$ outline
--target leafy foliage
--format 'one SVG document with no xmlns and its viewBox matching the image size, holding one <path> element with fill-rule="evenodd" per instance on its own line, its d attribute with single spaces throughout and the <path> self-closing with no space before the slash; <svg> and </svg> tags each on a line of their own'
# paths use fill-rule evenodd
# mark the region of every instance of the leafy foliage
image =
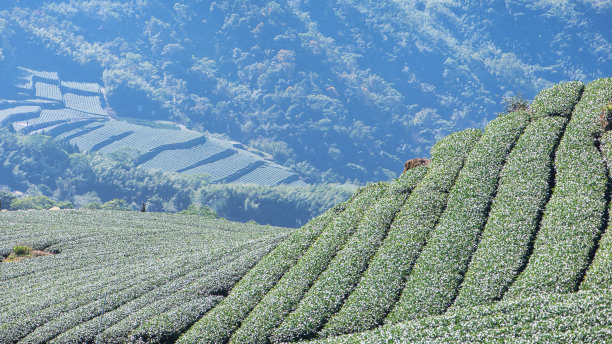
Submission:
<svg viewBox="0 0 612 344">
<path fill-rule="evenodd" d="M 46 210 L 51 208 L 56 207 L 63 209 L 69 209 L 75 207 L 69 202 L 57 202 L 45 196 L 26 196 L 24 197 L 16 198 L 11 201 L 10 206 L 10 210 L 24 210 L 29 209 Z"/>
<path fill-rule="evenodd" d="M 179 212 L 179 214 L 188 215 L 195 215 L 207 218 L 219 218 L 219 217 L 215 212 L 208 208 L 203 206 L 199 206 L 192 204 L 188 207 L 188 208 Z"/>
<path fill-rule="evenodd" d="M 306 230 L 302 229 L 305 233 L 295 236 L 296 240 L 302 239 L 297 247 L 287 246 L 280 246 L 255 268 L 249 276 L 253 278 L 241 281 L 240 287 L 245 283 L 244 288 L 238 288 L 236 295 L 232 293 L 219 308 L 221 316 L 214 311 L 207 315 L 183 336 L 179 342 L 206 341 L 217 341 L 228 340 L 239 324 L 283 275 L 287 269 L 294 265 L 298 257 L 307 257 L 297 262 L 298 266 L 302 263 L 310 265 L 303 268 L 311 267 L 319 270 L 311 271 L 311 279 L 316 278 L 322 266 L 331 260 L 338 250 L 348 239 L 354 231 L 362 214 L 368 208 L 370 199 L 379 196 L 382 190 L 373 184 L 356 193 L 348 204 L 333 208 L 319 217 L 317 221 L 311 221 L 305 226 Z M 246 289 L 257 282 L 262 285 L 251 290 Z M 266 276 L 265 282 L 260 280 Z M 311 266 L 312 261 L 317 264 Z M 341 214 L 337 216 L 339 209 Z"/>
<path fill-rule="evenodd" d="M 466 157 L 481 136 L 480 130 L 465 130 L 448 136 L 436 144 L 432 150 L 431 164 L 428 172 L 414 190 L 392 223 L 387 237 L 365 271 L 361 280 L 339 311 L 332 317 L 319 334 L 324 337 L 366 330 L 381 324 L 384 318 L 392 308 L 400 293 L 404 282 L 430 232 L 434 227 L 446 204 L 448 194 L 461 168 Z"/>
<path fill-rule="evenodd" d="M 0 214 L 3 230 L 0 234 L 0 252 L 8 252 L 17 243 L 24 243 L 33 248 L 52 250 L 60 253 L 50 257 L 43 257 L 33 260 L 1 264 L 0 277 L 4 290 L 0 305 L 0 343 L 13 343 L 20 340 L 33 343 L 52 342 L 94 342 L 101 321 L 102 337 L 105 342 L 123 342 L 133 334 L 138 338 L 150 332 L 158 336 L 175 337 L 208 309 L 215 305 L 239 278 L 291 231 L 286 229 L 234 223 L 223 220 L 212 220 L 189 216 L 153 213 L 102 211 L 69 211 L 59 212 L 35 211 L 31 212 L 8 212 Z M 100 318 L 103 303 L 106 304 L 104 317 Z"/>
<path fill-rule="evenodd" d="M 535 339 L 544 342 L 569 342 L 596 343 L 608 340 L 612 323 L 608 314 L 612 303 L 612 292 L 609 288 L 593 292 L 580 292 L 568 295 L 547 294 L 512 300 L 508 300 L 484 307 L 469 307 L 458 309 L 443 315 L 407 322 L 353 335 L 332 338 L 314 342 L 319 344 L 372 343 L 390 342 L 395 343 L 419 343 L 442 342 L 464 343 L 519 342 L 531 342 Z"/>
<path fill-rule="evenodd" d="M 291 330 L 290 335 L 301 337 L 310 335 L 321 324 L 316 324 L 316 318 L 324 319 L 335 305 L 333 299 L 337 304 L 350 289 L 380 242 L 402 203 L 427 170 L 423 167 L 405 174 L 396 182 L 388 186 L 374 184 L 368 187 L 377 189 L 378 196 L 372 195 L 370 199 L 373 204 L 368 208 L 362 207 L 356 211 L 348 208 L 345 212 L 347 221 L 333 223 L 341 233 L 334 233 L 333 227 L 327 230 L 300 260 L 283 278 L 252 312 L 232 338 L 232 342 L 266 342 L 273 336 L 278 340 L 292 339 L 283 331 L 282 325 L 273 335 L 272 331 L 288 316 L 285 322 L 298 323 L 305 318 L 312 318 L 309 328 L 301 333 L 293 326 L 285 326 Z M 327 252 L 319 249 L 328 241 L 336 236 L 333 245 L 327 245 Z M 319 295 L 324 292 L 328 293 L 327 303 Z M 332 290 L 328 287 L 331 283 L 336 287 Z M 317 300 L 312 305 L 306 300 Z M 340 241 L 344 238 L 348 235 L 344 244 Z M 341 281 L 337 276 L 345 276 Z M 369 212 L 370 217 L 364 217 Z"/>
<path fill-rule="evenodd" d="M 601 135 L 603 128 L 597 124 L 597 117 L 602 108 L 612 100 L 612 79 L 600 79 L 587 85 L 580 101 L 576 106 L 559 145 L 554 162 L 555 172 L 555 188 L 544 213 L 539 232 L 535 240 L 532 258 L 509 291 L 510 297 L 546 292 L 571 292 L 577 290 L 591 259 L 590 255 L 604 228 L 604 213 L 609 197 L 608 172 L 595 143 L 595 136 Z"/>
<path fill-rule="evenodd" d="M 501 174 L 498 189 L 477 249 L 474 254 L 454 306 L 458 307 L 491 303 L 502 298 L 503 294 L 527 263 L 529 247 L 538 229 L 540 220 L 550 193 L 554 152 L 567 121 L 565 118 L 547 117 L 532 122 L 526 129 L 509 156 Z"/>
<path fill-rule="evenodd" d="M 532 117 L 536 118 L 544 116 L 561 116 L 568 117 L 570 116 L 584 89 L 584 84 L 580 82 L 575 81 L 573 82 L 567 82 L 558 84 L 539 93 L 534 100 L 531 108 L 532 112 Z"/>
<path fill-rule="evenodd" d="M 488 124 L 482 137 L 466 159 L 465 164 L 449 194 L 446 208 L 434 230 L 429 237 L 408 278 L 401 297 L 387 318 L 387 323 L 395 323 L 413 318 L 443 313 L 452 303 L 468 266 L 473 248 L 477 246 L 480 233 L 486 222 L 490 205 L 495 195 L 499 174 L 508 154 L 528 123 L 529 115 L 523 111 L 502 115 Z"/>
</svg>

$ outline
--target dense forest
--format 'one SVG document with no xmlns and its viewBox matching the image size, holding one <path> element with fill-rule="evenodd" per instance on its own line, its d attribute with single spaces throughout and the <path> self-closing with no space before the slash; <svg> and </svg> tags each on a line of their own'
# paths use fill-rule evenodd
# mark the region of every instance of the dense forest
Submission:
<svg viewBox="0 0 612 344">
<path fill-rule="evenodd" d="M 0 5 L 0 56 L 4 68 L 27 62 L 78 76 L 80 80 L 93 80 L 104 84 L 110 104 L 117 115 L 153 119 L 173 119 L 193 128 L 221 134 L 272 154 L 274 158 L 307 178 L 309 182 L 360 182 L 396 178 L 405 159 L 426 155 L 436 139 L 464 127 L 481 127 L 502 110 L 501 99 L 521 93 L 530 99 L 540 89 L 560 80 L 588 80 L 611 73 L 612 33 L 608 20 L 612 12 L 609 2 L 591 1 L 563 2 L 495 1 L 491 2 L 342 0 L 322 2 L 295 0 L 255 1 L 246 0 L 122 1 L 41 1 L 21 0 Z"/>
<path fill-rule="evenodd" d="M 337 203 L 345 200 L 353 190 L 352 186 L 326 185 L 301 187 L 283 186 L 268 187 L 253 185 L 207 185 L 205 176 L 188 176 L 158 171 L 151 171 L 134 167 L 134 160 L 124 155 L 80 154 L 76 148 L 43 135 L 19 135 L 3 127 L 0 131 L 0 185 L 8 189 L 0 194 L 0 201 L 4 208 L 19 209 L 61 207 L 86 207 L 90 208 L 139 210 L 143 201 L 150 212 L 168 212 L 207 213 L 199 205 L 211 208 L 221 217 L 244 222 L 252 220 L 262 223 L 294 227 L 298 226 Z M 7 190 L 22 190 L 27 196 L 19 199 Z"/>
</svg>

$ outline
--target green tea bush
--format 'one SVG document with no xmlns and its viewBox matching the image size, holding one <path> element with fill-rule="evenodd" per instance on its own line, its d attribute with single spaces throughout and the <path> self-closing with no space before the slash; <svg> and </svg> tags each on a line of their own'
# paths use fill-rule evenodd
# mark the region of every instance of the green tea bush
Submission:
<svg viewBox="0 0 612 344">
<path fill-rule="evenodd" d="M 586 270 L 589 266 L 592 252 L 601 233 L 606 205 L 606 194 L 608 190 L 607 170 L 600 153 L 596 146 L 596 138 L 604 131 L 597 119 L 602 108 L 612 99 L 612 79 L 601 79 L 587 84 L 580 101 L 576 106 L 560 143 L 556 156 L 554 165 L 556 170 L 555 189 L 543 215 L 542 223 L 534 244 L 533 253 L 528 264 L 507 293 L 507 297 L 512 297 L 553 292 L 571 292 L 577 289 Z"/>
<path fill-rule="evenodd" d="M 218 288 L 220 279 L 226 284 L 223 288 L 231 288 L 252 266 L 257 260 L 271 250 L 274 246 L 250 244 L 242 245 L 234 251 L 206 264 L 200 269 L 195 269 L 183 275 L 177 277 L 149 292 L 120 305 L 117 309 L 108 307 L 101 321 L 99 317 L 83 322 L 54 338 L 52 342 L 61 343 L 76 343 L 93 342 L 99 329 L 103 331 L 100 338 L 104 342 L 127 342 L 137 322 L 147 321 L 146 329 L 135 331 L 139 334 L 149 338 L 154 331 L 160 339 L 170 336 L 175 336 L 184 331 L 220 301 L 220 296 L 210 295 L 206 291 L 213 292 Z M 202 300 L 202 307 L 192 307 L 195 300 Z M 181 316 L 177 319 L 174 311 L 177 307 L 182 310 Z M 160 324 L 159 328 L 155 328 L 154 324 Z"/>
<path fill-rule="evenodd" d="M 45 196 L 24 196 L 26 197 L 16 198 L 11 202 L 10 207 L 11 210 L 25 210 L 30 209 L 43 210 L 47 210 L 55 206 L 57 206 L 57 202 Z"/>
<path fill-rule="evenodd" d="M 362 189 L 346 203 L 335 207 L 311 221 L 295 232 L 252 269 L 245 276 L 232 290 L 228 297 L 199 321 L 179 338 L 178 343 L 214 343 L 228 341 L 233 332 L 237 329 L 250 312 L 277 283 L 286 272 L 300 259 L 313 243 L 318 247 L 320 242 L 330 242 L 336 245 L 341 245 L 341 236 L 337 237 L 339 229 L 351 231 L 351 224 L 355 225 L 354 210 L 366 208 L 371 197 L 374 196 L 372 187 Z M 344 215 L 345 207 L 349 212 L 350 216 Z M 342 227 L 338 221 L 342 221 L 347 225 Z"/>
<path fill-rule="evenodd" d="M 182 304 L 156 317 L 149 319 L 130 335 L 129 339 L 124 342 L 141 343 L 167 343 L 172 341 L 199 319 L 223 299 L 219 296 L 207 296 L 203 297 L 199 296 L 186 304 Z M 106 342 L 119 343 L 123 341 L 111 340 L 107 340 L 108 336 L 103 336 Z"/>
<path fill-rule="evenodd" d="M 427 168 L 421 167 L 403 173 L 397 182 L 391 185 L 388 192 L 377 200 L 375 204 L 363 214 L 363 218 L 354 234 L 308 291 L 297 307 L 274 333 L 272 337 L 274 342 L 285 341 L 311 337 L 315 335 L 331 315 L 335 313 L 359 281 L 371 258 L 377 251 L 385 236 L 395 216 L 400 209 L 412 190 L 427 172 Z"/>
<path fill-rule="evenodd" d="M 431 151 L 431 161 L 429 171 L 413 191 L 391 225 L 388 235 L 366 270 L 360 282 L 337 314 L 332 317 L 319 334 L 324 337 L 367 330 L 381 324 L 384 318 L 393 306 L 401 291 L 404 281 L 430 232 L 434 227 L 446 204 L 448 194 L 468 154 L 482 135 L 482 131 L 470 129 L 450 135 L 438 142 Z"/>
<path fill-rule="evenodd" d="M 456 309 L 439 316 L 434 316 L 393 325 L 384 326 L 371 331 L 317 341 L 318 344 L 370 343 L 539 343 L 600 343 L 609 342 L 612 323 L 610 312 L 612 305 L 612 290 L 606 289 L 595 292 L 581 292 L 570 294 L 545 294 L 532 297 L 498 302 L 491 305 Z"/>
<path fill-rule="evenodd" d="M 601 238 L 598 249 L 591 266 L 587 272 L 585 278 L 580 287 L 580 289 L 589 290 L 599 288 L 608 288 L 612 287 L 612 232 L 610 224 L 610 220 L 608 220 L 607 228 Z M 601 137 L 602 150 L 606 159 L 609 172 L 612 165 L 612 132 L 607 132 Z M 610 214 L 612 205 L 610 203 L 608 210 Z"/>
<path fill-rule="evenodd" d="M 442 313 L 452 304 L 467 268 L 473 251 L 478 243 L 479 236 L 485 224 L 491 202 L 496 190 L 501 169 L 507 156 L 529 122 L 529 115 L 525 112 L 515 112 L 500 116 L 488 124 L 481 139 L 467 157 L 465 163 L 450 193 L 446 209 L 427 241 L 408 278 L 400 299 L 386 319 L 387 323 L 394 323 L 417 317 Z"/>
<path fill-rule="evenodd" d="M 531 107 L 532 115 L 532 119 L 534 119 L 546 116 L 559 116 L 570 117 L 575 106 L 580 98 L 584 88 L 584 84 L 578 81 L 573 81 L 558 84 L 542 91 L 536 96 Z"/>
<path fill-rule="evenodd" d="M 107 299 L 101 330 L 110 328 L 137 313 L 143 317 L 130 320 L 142 323 L 162 314 L 171 315 L 174 306 L 184 310 L 183 321 L 173 324 L 177 331 L 183 331 L 204 313 L 187 315 L 186 311 L 194 296 L 223 295 L 258 261 L 292 231 L 282 228 L 250 225 L 179 215 L 106 211 L 27 212 L 2 212 L 2 230 L 0 234 L 0 249 L 11 248 L 17 243 L 24 242 L 37 249 L 47 248 L 61 252 L 51 259 L 33 259 L 18 263 L 3 264 L 0 270 L 0 280 L 4 289 L 0 302 L 0 343 L 94 342 L 106 293 Z M 133 325 L 117 337 L 109 336 L 109 342 L 126 342 Z M 153 309 L 146 308 L 165 299 Z"/>
<path fill-rule="evenodd" d="M 477 249 L 473 256 L 454 306 L 466 306 L 490 303 L 500 299 L 528 259 L 529 245 L 538 228 L 540 218 L 549 196 L 549 182 L 552 175 L 552 167 L 555 150 L 568 119 L 560 117 L 544 117 L 531 123 L 526 129 L 509 156 L 501 174 L 499 186 Z"/>
<path fill-rule="evenodd" d="M 255 263 L 276 245 L 271 244 L 258 245 L 255 241 L 245 245 L 241 245 L 227 254 L 213 261 L 209 261 L 199 269 L 195 269 L 159 285 L 159 287 L 135 298 L 114 308 L 108 306 L 101 322 L 99 317 L 83 322 L 54 338 L 53 342 L 62 343 L 93 342 L 99 329 L 103 331 L 100 338 L 107 342 L 127 342 L 137 322 L 147 321 L 146 329 L 141 329 L 134 332 L 145 337 L 151 337 L 151 332 L 156 331 L 157 337 L 162 338 L 177 336 L 184 331 L 221 300 L 219 296 L 208 294 L 220 288 L 228 289 L 238 281 Z M 203 302 L 202 307 L 193 307 L 193 302 L 198 299 Z M 182 309 L 182 315 L 177 319 L 175 315 L 175 308 Z M 155 328 L 154 324 L 160 324 L 160 328 Z M 220 285 L 221 280 L 224 285 Z"/>
<path fill-rule="evenodd" d="M 336 231 L 326 230 L 326 238 L 322 235 L 303 256 L 283 277 L 275 287 L 266 296 L 249 315 L 240 328 L 231 338 L 231 342 L 239 343 L 254 342 L 268 342 L 273 332 L 282 322 L 288 314 L 294 310 L 308 289 L 325 269 L 341 247 L 338 237 L 344 242 L 347 234 L 354 231 L 346 228 L 355 226 L 353 221 L 361 219 L 361 213 L 366 212 L 364 208 L 345 211 L 346 218 L 335 221 Z M 397 182 L 391 184 L 386 195 L 382 196 L 373 207 L 368 208 L 367 213 L 370 214 L 383 204 L 389 208 L 381 211 L 382 216 L 368 217 L 367 223 L 360 223 L 355 236 L 365 227 L 371 229 L 377 226 L 383 231 L 396 211 L 404 200 L 420 180 L 427 170 L 426 168 L 417 168 L 401 175 Z M 370 204 L 376 202 L 375 197 L 370 200 Z M 351 238 L 349 243 L 356 239 Z"/>
</svg>

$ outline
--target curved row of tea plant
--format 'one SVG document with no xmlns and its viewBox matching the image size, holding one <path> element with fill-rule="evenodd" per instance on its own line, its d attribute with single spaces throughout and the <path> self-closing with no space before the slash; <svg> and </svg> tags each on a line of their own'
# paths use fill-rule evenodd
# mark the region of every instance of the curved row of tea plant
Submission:
<svg viewBox="0 0 612 344">
<path fill-rule="evenodd" d="M 608 218 L 607 227 L 599 242 L 599 246 L 595 255 L 592 263 L 580 287 L 583 290 L 590 290 L 612 286 L 612 231 L 610 219 Z M 612 168 L 612 132 L 608 131 L 601 138 L 601 145 L 603 154 L 606 159 L 609 174 Z M 608 207 L 608 215 L 611 212 L 612 202 Z"/>
<path fill-rule="evenodd" d="M 377 343 L 531 343 L 535 342 L 550 343 L 608 343 L 611 336 L 612 320 L 609 312 L 612 307 L 612 288 L 594 291 L 582 291 L 572 294 L 548 294 L 502 301 L 491 305 L 456 309 L 445 314 L 393 325 L 387 325 L 371 331 L 321 340 L 313 342 L 319 344 Z"/>
<path fill-rule="evenodd" d="M 312 337 L 339 308 L 358 283 L 363 272 L 386 236 L 392 222 L 406 200 L 414 188 L 421 180 L 427 171 L 427 167 L 418 167 L 403 174 L 396 182 L 386 186 L 380 186 L 388 190 L 379 198 L 372 202 L 372 206 L 361 216 L 361 220 L 353 235 L 337 254 L 326 269 L 314 283 L 294 310 L 276 330 L 271 337 L 274 342 L 291 341 L 302 338 Z M 248 327 L 242 338 L 248 331 Z M 237 343 L 242 341 L 238 338 Z"/>
<path fill-rule="evenodd" d="M 557 116 L 570 117 L 575 106 L 580 99 L 584 88 L 584 84 L 578 81 L 572 81 L 558 84 L 550 88 L 541 91 L 535 98 L 530 108 L 532 120 L 543 117 L 550 116 Z"/>
<path fill-rule="evenodd" d="M 403 207 L 392 223 L 387 237 L 365 271 L 361 280 L 337 314 L 332 317 L 318 335 L 324 337 L 367 330 L 381 324 L 384 318 L 396 301 L 402 289 L 404 281 L 423 246 L 430 232 L 435 226 L 446 204 L 448 194 L 468 154 L 481 136 L 481 131 L 472 129 L 452 134 L 441 140 L 432 148 L 430 168 L 428 172 L 411 194 Z"/>
<path fill-rule="evenodd" d="M 486 222 L 490 205 L 496 190 L 501 169 L 507 156 L 529 122 L 529 115 L 524 112 L 515 112 L 502 115 L 488 124 L 481 139 L 467 157 L 465 163 L 450 193 L 447 206 L 416 262 L 402 292 L 402 296 L 386 319 L 387 323 L 395 323 L 417 317 L 440 314 L 446 310 L 453 302 L 469 263 L 473 249 L 477 246 L 480 233 Z"/>
<path fill-rule="evenodd" d="M 0 343 L 31 342 L 90 342 L 98 329 L 102 306 L 106 303 L 101 329 L 110 329 L 139 311 L 138 324 L 176 309 L 188 308 L 198 295 L 223 296 L 248 270 L 289 233 L 287 229 L 235 223 L 223 220 L 207 220 L 194 216 L 148 213 L 68 210 L 64 211 L 17 211 L 0 213 L 0 252 L 5 253 L 20 244 L 57 253 L 53 255 L 0 264 L 0 277 L 3 287 L 3 295 L 0 302 Z M 137 329 L 135 322 L 124 322 L 121 331 L 116 331 L 117 337 L 108 333 L 108 342 L 121 341 Z M 204 313 L 200 308 L 200 313 L 192 317 L 192 322 L 187 324 L 180 318 L 175 319 L 173 336 L 177 336 Z"/>
<path fill-rule="evenodd" d="M 605 212 L 610 192 L 606 166 L 596 145 L 596 137 L 602 134 L 603 128 L 598 119 L 604 106 L 612 101 L 612 79 L 600 79 L 587 85 L 579 102 L 576 106 L 557 150 L 554 166 L 556 171 L 554 191 L 544 213 L 541 226 L 535 241 L 532 255 L 525 269 L 519 276 L 508 292 L 508 297 L 546 292 L 571 292 L 577 290 L 587 269 L 602 231 L 605 227 Z"/>
<path fill-rule="evenodd" d="M 382 190 L 373 184 L 362 189 L 350 200 L 339 208 L 333 208 L 305 226 L 299 232 L 304 232 L 308 237 L 295 236 L 295 240 L 300 242 L 293 245 L 289 239 L 277 248 L 250 272 L 232 291 L 226 300 L 208 314 L 178 340 L 182 343 L 215 342 L 227 341 L 240 324 L 269 291 L 289 269 L 297 265 L 297 269 L 308 269 L 308 265 L 302 268 L 301 264 L 315 264 L 316 270 L 306 275 L 306 280 L 315 279 L 326 266 L 353 233 L 362 216 L 372 201 L 380 197 Z M 343 210 L 341 214 L 337 214 L 337 210 Z M 295 288 L 299 291 L 300 285 Z M 290 273 L 287 278 L 292 278 Z"/>
<path fill-rule="evenodd" d="M 323 271 L 354 230 L 366 209 L 361 206 L 350 213 L 348 207 L 344 215 L 337 218 L 299 260 L 283 277 L 278 283 L 251 312 L 231 339 L 232 342 L 267 342 L 275 329 L 280 325 L 288 314 L 294 310 L 304 295 Z M 409 192 L 420 179 L 422 170 L 403 175 L 395 189 L 402 193 Z M 377 203 L 388 199 L 383 197 Z M 358 229 L 364 226 L 361 222 Z"/>
<path fill-rule="evenodd" d="M 487 222 L 477 249 L 474 254 L 454 306 L 456 307 L 490 303 L 500 299 L 528 259 L 529 247 L 538 229 L 541 215 L 548 200 L 554 153 L 567 121 L 564 117 L 544 117 L 533 122 L 528 126 L 511 153 L 502 171 L 496 197 L 493 201 Z"/>
</svg>

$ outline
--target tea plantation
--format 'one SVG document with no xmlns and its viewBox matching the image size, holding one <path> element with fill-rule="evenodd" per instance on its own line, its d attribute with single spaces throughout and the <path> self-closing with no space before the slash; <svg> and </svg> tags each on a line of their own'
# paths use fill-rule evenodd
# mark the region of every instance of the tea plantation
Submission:
<svg viewBox="0 0 612 344">
<path fill-rule="evenodd" d="M 601 79 L 585 85 L 578 82 L 562 83 L 541 92 L 530 107 L 497 116 L 483 131 L 472 129 L 448 135 L 431 149 L 430 165 L 411 169 L 392 182 L 370 184 L 358 190 L 349 200 L 332 208 L 296 231 L 217 222 L 198 223 L 196 218 L 171 215 L 68 212 L 1 213 L 3 256 L 19 243 L 61 252 L 53 256 L 3 264 L 0 276 L 6 291 L 0 302 L 0 342 L 53 343 L 93 342 L 99 332 L 100 343 L 134 342 L 163 343 L 275 343 L 308 340 L 327 343 L 476 342 L 611 342 L 612 336 L 612 232 L 609 228 L 611 188 L 612 133 L 606 130 L 612 119 L 612 79 Z"/>
<path fill-rule="evenodd" d="M 0 262 L 0 282 L 3 286 L 0 301 L 0 343 L 74 343 L 93 342 L 98 334 L 100 342 L 125 342 L 139 339 L 147 341 L 164 341 L 176 337 L 222 299 L 241 276 L 283 239 L 292 230 L 282 228 L 229 222 L 225 220 L 203 219 L 197 216 L 140 212 L 67 210 L 63 211 L 17 211 L 0 213 L 0 255 L 5 258 L 15 246 L 22 245 L 56 254 L 13 262 Z"/>
<path fill-rule="evenodd" d="M 192 175 L 207 174 L 209 183 L 228 184 L 252 184 L 268 186 L 283 185 L 303 186 L 307 185 L 296 172 L 274 162 L 271 156 L 228 140 L 219 139 L 198 131 L 183 129 L 173 125 L 142 120 L 136 124 L 110 117 L 106 110 L 111 109 L 107 103 L 104 89 L 97 84 L 62 80 L 57 72 L 48 72 L 19 67 L 7 75 L 0 86 L 0 126 L 10 126 L 23 134 L 44 134 L 77 147 L 82 152 L 109 154 L 126 154 L 134 160 L 134 164 L 141 168 Z M 125 113 L 121 116 L 129 117 L 133 114 Z"/>
</svg>

